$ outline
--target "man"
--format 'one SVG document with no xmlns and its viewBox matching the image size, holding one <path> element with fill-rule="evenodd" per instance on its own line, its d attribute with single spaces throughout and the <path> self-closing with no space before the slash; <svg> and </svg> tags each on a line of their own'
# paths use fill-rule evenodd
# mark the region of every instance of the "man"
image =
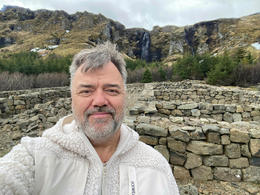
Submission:
<svg viewBox="0 0 260 195">
<path fill-rule="evenodd" d="M 108 42 L 93 49 L 80 51 L 74 58 L 70 68 L 71 78 L 72 115 L 60 119 L 56 125 L 43 133 L 42 137 L 34 138 L 26 137 L 5 156 L 0 161 L 0 194 L 19 194 L 64 195 L 147 195 L 170 195 L 179 194 L 177 186 L 169 165 L 162 155 L 151 147 L 139 141 L 137 133 L 122 123 L 124 116 L 125 106 L 127 73 L 124 60 L 113 44 Z"/>
</svg>

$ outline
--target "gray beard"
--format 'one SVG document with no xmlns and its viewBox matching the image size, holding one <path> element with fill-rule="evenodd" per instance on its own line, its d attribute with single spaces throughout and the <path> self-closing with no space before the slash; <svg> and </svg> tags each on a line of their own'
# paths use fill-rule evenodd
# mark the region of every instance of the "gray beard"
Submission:
<svg viewBox="0 0 260 195">
<path fill-rule="evenodd" d="M 90 114 L 96 111 L 97 111 L 97 109 L 93 110 L 89 110 L 84 113 L 84 121 L 80 121 L 77 119 L 79 119 L 73 111 L 74 117 L 78 126 L 90 140 L 95 142 L 96 143 L 102 143 L 106 141 L 114 135 L 117 130 L 119 130 L 124 118 L 124 110 L 123 110 L 119 112 L 117 117 L 115 111 L 110 109 L 104 108 L 100 108 L 99 111 L 107 111 L 111 113 L 112 114 L 112 118 L 113 119 L 108 122 L 107 121 L 107 119 L 96 119 L 95 123 L 98 124 L 99 123 L 108 123 L 105 125 L 107 126 L 99 127 L 95 127 L 94 123 L 92 126 L 89 122 L 88 118 Z"/>
</svg>

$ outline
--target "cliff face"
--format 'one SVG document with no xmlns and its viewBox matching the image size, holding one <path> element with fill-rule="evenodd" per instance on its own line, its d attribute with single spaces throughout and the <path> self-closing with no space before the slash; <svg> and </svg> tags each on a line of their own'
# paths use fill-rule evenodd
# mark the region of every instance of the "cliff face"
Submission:
<svg viewBox="0 0 260 195">
<path fill-rule="evenodd" d="M 173 60 L 183 55 L 184 53 L 201 54 L 206 52 L 216 54 L 239 47 L 249 48 L 258 55 L 259 51 L 251 46 L 252 43 L 260 42 L 260 14 L 251 15 L 237 19 L 221 19 L 212 21 L 202 22 L 189 26 L 182 27 L 170 26 L 160 27 L 156 26 L 150 31 L 140 28 L 126 29 L 124 25 L 105 17 L 101 14 L 97 15 L 87 12 L 80 12 L 70 15 L 63 11 L 54 11 L 44 10 L 30 11 L 32 10 L 16 7 L 7 7 L 0 12 L 0 43 L 1 53 L 16 52 L 30 50 L 37 47 L 42 48 L 46 48 L 51 45 L 58 45 L 57 49 L 48 52 L 62 55 L 73 54 L 81 49 L 92 46 L 107 40 L 117 43 L 119 49 L 127 55 L 133 58 L 141 58 L 147 61 L 168 59 Z"/>
</svg>

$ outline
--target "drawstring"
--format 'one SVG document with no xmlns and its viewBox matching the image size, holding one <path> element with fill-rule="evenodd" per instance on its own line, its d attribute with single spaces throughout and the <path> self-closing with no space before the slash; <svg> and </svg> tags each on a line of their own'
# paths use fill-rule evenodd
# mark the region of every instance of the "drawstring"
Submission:
<svg viewBox="0 0 260 195">
<path fill-rule="evenodd" d="M 129 195 L 137 195 L 137 185 L 136 176 L 136 172 L 134 167 L 130 166 L 128 169 L 129 183 Z"/>
</svg>

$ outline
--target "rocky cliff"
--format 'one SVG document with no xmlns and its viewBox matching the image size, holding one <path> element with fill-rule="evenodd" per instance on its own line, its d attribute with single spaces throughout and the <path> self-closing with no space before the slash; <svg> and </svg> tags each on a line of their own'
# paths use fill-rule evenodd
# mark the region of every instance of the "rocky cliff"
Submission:
<svg viewBox="0 0 260 195">
<path fill-rule="evenodd" d="M 70 15 L 62 10 L 51 11 L 47 10 L 42 10 L 32 11 L 28 9 L 17 7 L 6 7 L 0 12 L 0 42 L 1 54 L 10 52 L 29 51 L 35 48 L 42 49 L 47 48 L 46 54 L 53 53 L 62 55 L 73 54 L 83 48 L 90 47 L 98 43 L 108 40 L 117 43 L 120 51 L 133 58 L 140 58 L 148 61 L 165 59 L 169 61 L 174 60 L 185 53 L 200 54 L 207 52 L 212 54 L 216 54 L 239 47 L 249 50 L 255 55 L 259 56 L 260 51 L 251 45 L 255 43 L 259 45 L 260 39 L 260 13 L 236 19 L 221 19 L 202 22 L 189 26 L 180 27 L 172 26 L 159 27 L 155 26 L 152 31 L 140 28 L 127 29 L 125 26 L 116 21 L 111 20 L 100 14 L 96 15 L 88 12 L 79 12 Z"/>
</svg>

